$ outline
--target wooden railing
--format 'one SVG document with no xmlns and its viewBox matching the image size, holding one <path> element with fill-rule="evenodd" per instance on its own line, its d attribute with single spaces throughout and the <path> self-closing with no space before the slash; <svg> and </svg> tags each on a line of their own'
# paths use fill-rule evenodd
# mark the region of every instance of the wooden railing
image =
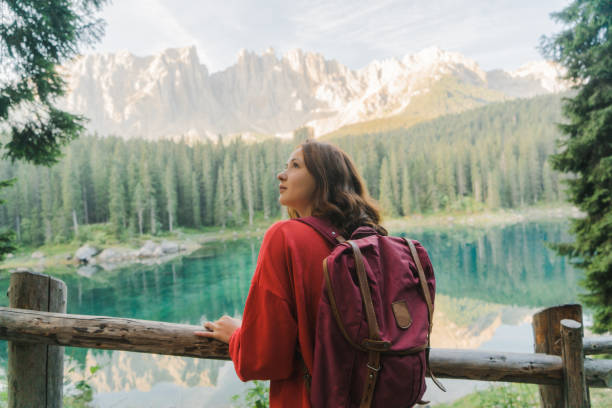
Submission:
<svg viewBox="0 0 612 408">
<path fill-rule="evenodd" d="M 8 379 L 9 407 L 62 407 L 63 346 L 119 350 L 212 359 L 229 359 L 227 345 L 218 341 L 194 336 L 193 331 L 201 329 L 200 326 L 121 318 L 66 314 L 66 288 L 63 282 L 45 275 L 22 271 L 12 273 L 9 291 L 10 308 L 0 307 L 0 339 L 9 340 L 9 360 Z M 438 377 L 490 381 L 517 382 L 539 384 L 542 407 L 589 407 L 588 387 L 612 388 L 612 360 L 585 359 L 583 355 L 612 353 L 612 337 L 582 339 L 582 314 L 580 305 L 565 305 L 547 309 L 536 314 L 533 321 L 536 349 L 537 353 L 516 353 L 453 349 L 432 349 L 430 356 L 431 368 Z"/>
</svg>

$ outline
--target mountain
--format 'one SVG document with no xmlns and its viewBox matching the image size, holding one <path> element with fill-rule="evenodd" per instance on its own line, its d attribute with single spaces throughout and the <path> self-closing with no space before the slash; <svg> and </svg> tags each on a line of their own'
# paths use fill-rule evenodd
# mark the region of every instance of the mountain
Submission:
<svg viewBox="0 0 612 408">
<path fill-rule="evenodd" d="M 393 58 L 372 62 L 360 70 L 352 70 L 334 60 L 328 60 L 319 54 L 293 50 L 278 58 L 271 48 L 261 55 L 242 50 L 235 64 L 222 71 L 211 73 L 199 61 L 195 47 L 168 49 L 154 56 L 138 57 L 126 52 L 81 56 L 62 68 L 68 84 L 68 93 L 61 103 L 64 108 L 86 115 L 90 120 L 88 130 L 105 135 L 110 134 L 131 138 L 158 139 L 184 137 L 189 139 L 212 138 L 218 134 L 277 135 L 290 135 L 295 129 L 305 125 L 313 127 L 316 136 L 357 126 L 366 129 L 403 127 L 438 116 L 509 98 L 526 97 L 565 90 L 567 86 L 559 80 L 560 70 L 549 62 L 530 63 L 512 72 L 497 70 L 485 72 L 472 60 L 460 54 L 431 48 L 397 59 Z"/>
</svg>

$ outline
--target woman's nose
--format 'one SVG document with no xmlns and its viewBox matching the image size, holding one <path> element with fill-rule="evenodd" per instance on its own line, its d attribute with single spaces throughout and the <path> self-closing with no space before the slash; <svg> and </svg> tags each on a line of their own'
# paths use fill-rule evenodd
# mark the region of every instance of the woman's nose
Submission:
<svg viewBox="0 0 612 408">
<path fill-rule="evenodd" d="M 280 172 L 277 175 L 277 179 L 279 179 L 281 181 L 286 180 L 286 174 L 284 170 Z"/>
</svg>

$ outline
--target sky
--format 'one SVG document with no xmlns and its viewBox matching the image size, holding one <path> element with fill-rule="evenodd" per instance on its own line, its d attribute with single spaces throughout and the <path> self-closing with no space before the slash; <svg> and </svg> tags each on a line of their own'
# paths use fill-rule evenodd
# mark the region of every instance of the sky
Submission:
<svg viewBox="0 0 612 408">
<path fill-rule="evenodd" d="M 542 59 L 537 49 L 541 36 L 554 34 L 564 28 L 551 19 L 550 13 L 561 10 L 569 4 L 569 0 L 353 0 L 346 1 L 326 0 L 261 0 L 257 1 L 239 0 L 116 0 L 106 5 L 100 15 L 106 22 L 106 32 L 101 42 L 84 52 L 91 53 L 127 51 L 139 56 L 152 55 L 167 48 L 195 46 L 201 63 L 205 64 L 210 72 L 222 70 L 235 63 L 240 49 L 262 53 L 271 46 L 279 57 L 289 50 L 299 48 L 305 51 L 321 53 L 326 59 L 334 59 L 352 69 L 360 69 L 372 61 L 393 57 L 398 58 L 434 46 L 447 51 L 455 51 L 475 60 L 485 71 L 498 68 L 512 70 L 530 61 Z"/>
</svg>

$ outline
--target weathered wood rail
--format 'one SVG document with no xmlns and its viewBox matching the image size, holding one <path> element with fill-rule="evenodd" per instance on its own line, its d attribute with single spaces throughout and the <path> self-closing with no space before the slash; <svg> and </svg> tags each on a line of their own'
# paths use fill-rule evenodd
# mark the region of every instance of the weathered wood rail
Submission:
<svg viewBox="0 0 612 408">
<path fill-rule="evenodd" d="M 611 338 L 585 339 L 583 345 L 581 321 L 567 319 L 554 323 L 539 319 L 537 314 L 534 318 L 534 330 L 536 334 L 536 350 L 538 346 L 539 327 L 546 327 L 546 336 L 558 350 L 549 350 L 549 354 L 539 353 L 515 353 L 452 349 L 432 349 L 430 356 L 431 368 L 438 377 L 475 380 L 532 383 L 541 385 L 542 407 L 589 407 L 588 387 L 599 387 L 612 388 L 612 360 L 600 360 L 584 359 L 584 355 L 609 353 Z M 21 308 L 0 307 L 0 339 L 10 340 L 9 345 L 34 345 L 50 347 L 65 346 L 118 350 L 212 359 L 229 359 L 227 345 L 218 341 L 195 336 L 193 331 L 202 330 L 200 326 L 112 317 L 77 315 L 37 310 L 28 310 L 21 304 Z M 12 373 L 9 368 L 9 381 L 20 385 L 18 390 L 9 389 L 9 407 L 35 406 L 22 403 L 30 397 L 33 390 L 24 390 L 33 378 L 43 377 L 46 371 L 26 370 Z M 11 297 L 17 290 L 12 280 L 24 282 L 31 278 L 40 283 L 41 275 L 22 272 L 11 275 Z M 577 316 L 575 304 L 545 310 L 556 310 L 546 316 Z M 61 400 L 52 403 L 46 398 L 43 406 L 52 407 L 61 406 Z M 9 367 L 21 364 L 9 352 Z M 61 395 L 61 390 L 55 390 L 49 395 Z M 62 376 L 56 368 L 54 376 Z M 548 329 L 556 326 L 556 331 Z"/>
<path fill-rule="evenodd" d="M 0 338 L 12 341 L 41 344 L 139 352 L 212 359 L 229 359 L 227 345 L 218 341 L 195 336 L 192 332 L 203 329 L 199 326 L 123 318 L 55 313 L 0 307 Z M 429 361 L 436 376 L 447 378 L 562 385 L 563 379 L 563 363 L 561 357 L 539 353 L 515 353 L 452 349 L 432 349 Z M 586 378 L 590 387 L 612 387 L 612 360 L 585 360 Z"/>
</svg>

